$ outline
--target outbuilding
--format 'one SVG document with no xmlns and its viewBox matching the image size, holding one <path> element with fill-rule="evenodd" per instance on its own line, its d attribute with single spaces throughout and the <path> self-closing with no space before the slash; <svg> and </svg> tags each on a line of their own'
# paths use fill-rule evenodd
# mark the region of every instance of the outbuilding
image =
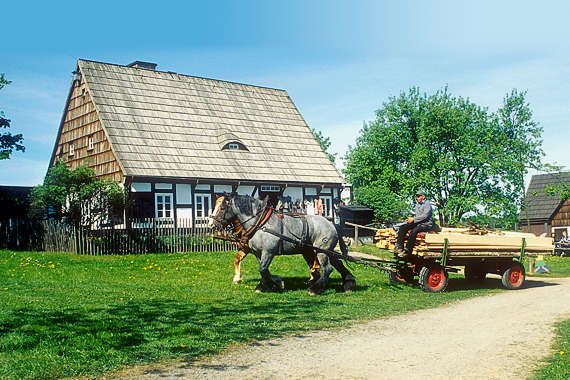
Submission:
<svg viewBox="0 0 570 380">
<path fill-rule="evenodd" d="M 556 242 L 561 239 L 563 229 L 570 233 L 570 200 L 562 200 L 556 195 L 550 195 L 545 191 L 548 185 L 554 185 L 562 183 L 570 185 L 570 172 L 561 172 L 559 173 L 553 173 L 536 175 L 532 176 L 531 180 L 526 193 L 525 204 L 526 208 L 522 211 L 520 217 L 522 230 L 526 232 L 531 232 L 538 236 L 542 235 L 549 236 L 553 234 Z"/>
</svg>

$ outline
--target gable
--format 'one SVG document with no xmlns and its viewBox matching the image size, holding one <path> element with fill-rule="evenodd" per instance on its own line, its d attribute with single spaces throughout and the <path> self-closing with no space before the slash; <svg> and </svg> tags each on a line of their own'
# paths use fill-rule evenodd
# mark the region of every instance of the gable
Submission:
<svg viewBox="0 0 570 380">
<path fill-rule="evenodd" d="M 97 179 L 107 179 L 122 182 L 123 178 L 122 171 L 110 145 L 97 113 L 91 97 L 83 79 L 73 81 L 66 107 L 61 123 L 51 160 L 50 166 L 54 165 L 56 160 L 64 160 L 72 170 L 81 165 L 85 165 L 94 170 Z"/>
<path fill-rule="evenodd" d="M 301 115 L 285 91 L 151 70 L 80 60 L 78 65 L 113 150 L 126 176 L 221 179 L 227 180 L 342 183 L 343 179 L 321 148 Z M 238 142 L 248 149 L 223 149 L 220 145 L 232 141 Z"/>
<path fill-rule="evenodd" d="M 532 176 L 526 195 L 525 200 L 527 206 L 526 211 L 521 214 L 521 218 L 532 220 L 547 220 L 552 218 L 554 213 L 560 206 L 562 202 L 559 197 L 545 194 L 544 190 L 547 185 L 554 185 L 561 182 L 570 184 L 570 172 L 560 172 L 562 173 L 542 174 Z"/>
</svg>

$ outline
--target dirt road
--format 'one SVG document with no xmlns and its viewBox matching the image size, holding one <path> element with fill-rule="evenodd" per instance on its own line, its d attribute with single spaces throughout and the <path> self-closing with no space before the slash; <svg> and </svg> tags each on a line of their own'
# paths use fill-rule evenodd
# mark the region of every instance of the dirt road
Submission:
<svg viewBox="0 0 570 380">
<path fill-rule="evenodd" d="M 543 358 L 550 354 L 555 322 L 570 318 L 570 278 L 560 279 L 528 279 L 525 289 L 465 300 L 440 308 L 415 312 L 356 325 L 350 328 L 322 331 L 244 345 L 207 360 L 189 363 L 178 362 L 161 369 L 142 368 L 126 374 L 125 379 L 309 379 L 317 378 L 342 379 L 522 379 L 538 366 Z"/>
</svg>

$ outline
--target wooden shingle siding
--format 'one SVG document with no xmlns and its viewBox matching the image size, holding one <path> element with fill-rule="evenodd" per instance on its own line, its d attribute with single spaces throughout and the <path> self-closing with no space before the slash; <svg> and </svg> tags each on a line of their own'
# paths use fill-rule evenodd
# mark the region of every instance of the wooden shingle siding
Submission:
<svg viewBox="0 0 570 380">
<path fill-rule="evenodd" d="M 134 177 L 206 178 L 216 180 L 293 182 L 341 185 L 343 179 L 322 150 L 305 121 L 289 97 L 287 91 L 165 72 L 80 60 L 78 66 L 94 103 L 73 102 L 73 112 L 68 115 L 70 122 L 76 117 L 92 117 L 98 115 L 113 152 L 117 155 L 125 176 Z M 221 142 L 233 140 L 244 145 L 248 150 L 222 150 Z"/>
<path fill-rule="evenodd" d="M 73 169 L 84 164 L 93 169 L 98 179 L 107 179 L 122 182 L 123 176 L 119 165 L 113 153 L 94 106 L 93 102 L 84 82 L 80 84 L 76 82 L 72 90 L 59 135 L 52 165 L 59 159 L 63 159 Z M 89 137 L 93 138 L 93 149 L 89 149 Z M 74 154 L 70 156 L 70 143 L 74 148 Z"/>
<path fill-rule="evenodd" d="M 562 226 L 570 226 L 570 200 L 566 200 L 555 214 L 555 215 L 552 221 L 552 225 L 553 227 Z"/>
</svg>

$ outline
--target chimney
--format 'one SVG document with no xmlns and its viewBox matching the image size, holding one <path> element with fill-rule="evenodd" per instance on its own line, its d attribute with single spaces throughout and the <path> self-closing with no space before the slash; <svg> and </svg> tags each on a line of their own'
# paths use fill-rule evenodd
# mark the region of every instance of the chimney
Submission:
<svg viewBox="0 0 570 380">
<path fill-rule="evenodd" d="M 152 71 L 156 70 L 157 64 L 155 63 L 146 62 L 142 61 L 135 61 L 127 65 L 127 67 L 131 67 L 139 69 L 154 70 Z"/>
</svg>

